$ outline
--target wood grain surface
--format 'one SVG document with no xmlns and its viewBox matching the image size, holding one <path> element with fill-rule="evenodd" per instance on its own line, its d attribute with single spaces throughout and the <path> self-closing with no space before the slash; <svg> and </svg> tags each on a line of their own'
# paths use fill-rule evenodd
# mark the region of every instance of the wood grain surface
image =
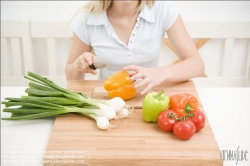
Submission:
<svg viewBox="0 0 250 166">
<path fill-rule="evenodd" d="M 206 118 L 206 125 L 204 129 L 194 135 L 190 140 L 184 141 L 179 139 L 171 132 L 165 132 L 160 129 L 156 123 L 147 123 L 142 120 L 142 109 L 136 109 L 129 118 L 121 120 L 112 120 L 112 123 L 115 127 L 105 131 L 98 129 L 94 120 L 78 114 L 69 114 L 61 115 L 57 117 L 49 140 L 43 160 L 45 165 L 85 165 L 116 166 L 121 165 L 150 166 L 155 165 L 159 166 L 163 165 L 176 166 L 212 166 L 222 166 L 223 162 L 220 158 L 219 149 L 208 121 Z M 165 94 L 169 96 L 173 94 L 186 92 L 191 93 L 198 98 L 193 82 L 190 81 L 181 83 L 165 83 L 152 89 L 156 91 L 164 90 Z M 93 81 L 69 81 L 67 87 L 70 91 L 82 92 L 92 97 L 95 88 L 103 86 L 103 81 Z M 200 109 L 203 110 L 202 104 L 200 102 Z M 143 96 L 137 99 L 143 101 Z"/>
</svg>

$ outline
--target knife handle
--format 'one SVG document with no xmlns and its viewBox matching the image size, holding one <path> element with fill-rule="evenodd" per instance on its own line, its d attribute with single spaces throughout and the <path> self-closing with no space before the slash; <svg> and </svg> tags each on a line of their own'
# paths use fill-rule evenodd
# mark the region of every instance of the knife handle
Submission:
<svg viewBox="0 0 250 166">
<path fill-rule="evenodd" d="M 96 70 L 95 66 L 93 64 L 91 65 L 88 66 L 93 70 Z"/>
</svg>

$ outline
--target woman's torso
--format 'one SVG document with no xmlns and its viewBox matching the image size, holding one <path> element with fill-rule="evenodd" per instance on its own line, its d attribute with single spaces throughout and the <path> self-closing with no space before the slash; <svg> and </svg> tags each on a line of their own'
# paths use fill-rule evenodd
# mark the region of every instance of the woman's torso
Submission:
<svg viewBox="0 0 250 166">
<path fill-rule="evenodd" d="M 128 45 L 120 40 L 109 20 L 105 11 L 100 15 L 90 14 L 88 18 L 85 26 L 86 30 L 85 32 L 89 43 L 92 47 L 96 56 L 97 56 L 98 60 L 103 62 L 107 64 L 106 68 L 100 70 L 100 74 L 99 79 L 105 79 L 117 71 L 122 70 L 124 66 L 131 65 L 136 65 L 141 67 L 150 68 L 157 67 L 158 65 L 160 50 L 161 43 L 165 33 L 167 23 L 164 20 L 162 14 L 164 14 L 163 7 L 161 6 L 162 2 L 156 1 L 154 7 L 150 8 L 151 7 L 146 6 L 142 9 L 138 16 L 137 21 L 130 35 Z"/>
</svg>

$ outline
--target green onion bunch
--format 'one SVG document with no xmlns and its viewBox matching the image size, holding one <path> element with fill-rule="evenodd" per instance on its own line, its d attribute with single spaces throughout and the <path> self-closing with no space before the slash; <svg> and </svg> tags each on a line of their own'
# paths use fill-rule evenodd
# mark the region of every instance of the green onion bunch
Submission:
<svg viewBox="0 0 250 166">
<path fill-rule="evenodd" d="M 112 119 L 119 118 L 119 117 L 124 118 L 124 115 L 128 116 L 129 114 L 128 108 L 125 104 L 124 100 L 118 97 L 108 100 L 101 100 L 93 99 L 82 93 L 72 92 L 66 89 L 61 87 L 50 80 L 37 74 L 28 71 L 28 76 L 23 76 L 30 81 L 28 85 L 29 87 L 24 90 L 29 95 L 25 96 L 21 96 L 20 98 L 7 97 L 4 99 L 8 101 L 2 101 L 1 103 L 5 105 L 3 112 L 7 112 L 11 113 L 11 117 L 7 118 L 2 118 L 2 120 L 26 120 L 42 118 L 61 114 L 70 113 L 79 113 L 92 118 L 96 120 L 97 126 L 101 129 L 107 129 L 111 126 L 109 121 Z"/>
</svg>

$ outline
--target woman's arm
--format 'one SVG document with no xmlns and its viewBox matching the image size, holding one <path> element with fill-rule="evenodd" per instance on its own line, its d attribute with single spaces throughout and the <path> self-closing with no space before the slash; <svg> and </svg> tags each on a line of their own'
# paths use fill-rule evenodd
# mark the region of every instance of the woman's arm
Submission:
<svg viewBox="0 0 250 166">
<path fill-rule="evenodd" d="M 166 71 L 166 81 L 175 82 L 180 81 L 184 81 L 194 77 L 201 76 L 204 72 L 204 64 L 194 43 L 190 37 L 186 29 L 182 20 L 180 14 L 174 24 L 170 27 L 168 31 L 167 30 L 168 37 L 171 43 L 175 50 L 177 55 L 182 61 L 178 63 L 168 66 L 166 66 L 164 70 Z"/>
<path fill-rule="evenodd" d="M 85 73 L 89 73 L 96 74 L 96 71 L 89 68 L 89 66 L 97 60 L 96 56 L 89 52 L 92 50 L 91 46 L 88 45 L 83 42 L 79 39 L 75 33 L 73 33 L 73 42 L 71 48 L 70 53 L 65 69 L 66 76 L 67 80 L 79 80 L 84 79 Z M 84 68 L 84 69 L 81 68 L 85 67 Z"/>
<path fill-rule="evenodd" d="M 171 43 L 176 51 L 177 55 L 182 61 L 176 64 L 155 68 L 142 68 L 138 66 L 133 65 L 127 66 L 123 69 L 130 71 L 131 79 L 135 80 L 141 78 L 145 79 L 134 86 L 137 88 L 144 86 L 147 86 L 140 94 L 145 94 L 152 88 L 162 83 L 163 81 L 176 82 L 184 81 L 201 75 L 204 73 L 204 64 L 192 40 L 186 30 L 184 24 L 180 15 L 179 15 L 177 19 L 173 25 L 167 30 L 168 37 Z"/>
</svg>

